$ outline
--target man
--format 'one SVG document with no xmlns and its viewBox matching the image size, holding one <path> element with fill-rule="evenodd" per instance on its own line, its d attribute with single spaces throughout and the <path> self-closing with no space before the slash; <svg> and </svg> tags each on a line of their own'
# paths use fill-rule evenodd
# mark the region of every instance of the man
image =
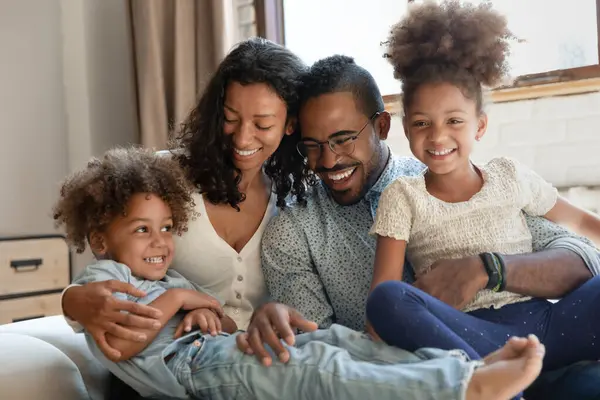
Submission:
<svg viewBox="0 0 600 400">
<path fill-rule="evenodd" d="M 333 56 L 315 63 L 305 78 L 299 117 L 302 139 L 299 149 L 321 181 L 313 189 L 306 206 L 292 205 L 272 220 L 264 234 L 262 243 L 264 275 L 272 297 L 277 303 L 269 303 L 257 310 L 246 334 L 239 337 L 239 348 L 256 353 L 268 365 L 271 361 L 262 343 L 268 343 L 283 362 L 288 356 L 277 338 L 293 341 L 292 328 L 306 329 L 313 321 L 321 328 L 328 328 L 333 322 L 360 331 L 365 331 L 365 304 L 372 276 L 376 240 L 368 235 L 382 190 L 398 176 L 419 174 L 424 166 L 414 159 L 393 156 L 385 143 L 390 127 L 390 116 L 384 109 L 382 98 L 373 77 L 350 58 L 342 56 Z M 535 253 L 504 256 L 507 273 L 507 290 L 525 295 L 557 299 L 600 272 L 600 257 L 591 243 L 542 218 L 526 217 L 532 233 Z M 459 260 L 439 260 L 428 274 L 415 281 L 414 285 L 459 309 L 468 302 L 487 284 L 488 277 L 478 256 Z M 566 380 L 562 386 L 539 385 L 535 394 L 542 398 L 593 398 L 600 395 L 600 381 L 596 384 L 587 383 L 583 393 L 579 383 L 571 387 Z M 568 371 L 570 381 L 591 373 L 600 376 L 600 367 L 593 365 Z M 550 379 L 557 383 L 567 375 L 555 373 Z M 407 264 L 405 279 L 414 281 L 411 270 Z"/>
</svg>

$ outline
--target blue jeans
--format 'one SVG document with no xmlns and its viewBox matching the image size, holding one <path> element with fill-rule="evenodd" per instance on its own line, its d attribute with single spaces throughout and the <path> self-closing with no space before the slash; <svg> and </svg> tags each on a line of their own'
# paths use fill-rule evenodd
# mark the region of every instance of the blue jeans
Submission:
<svg viewBox="0 0 600 400">
<path fill-rule="evenodd" d="M 567 295 L 556 304 L 543 299 L 535 299 L 505 306 L 499 309 L 482 309 L 464 313 L 406 283 L 397 281 L 384 282 L 374 289 L 367 302 L 367 317 L 378 334 L 386 343 L 412 351 L 421 347 L 434 347 L 442 349 L 463 349 L 473 360 L 490 353 L 503 345 L 510 336 L 524 336 L 535 333 L 546 346 L 546 356 L 544 362 L 544 371 L 558 369 L 580 361 L 600 359 L 600 277 L 595 277 Z"/>
<path fill-rule="evenodd" d="M 275 399 L 372 399 L 383 400 L 394 399 L 413 400 L 438 399 L 443 400 L 464 399 L 466 388 L 477 363 L 468 361 L 462 352 L 449 352 L 436 349 L 421 349 L 412 353 L 370 340 L 367 336 L 338 325 L 334 325 L 329 329 L 296 336 L 296 345 L 288 348 L 291 357 L 286 365 L 275 360 L 270 367 L 264 367 L 255 356 L 246 355 L 236 348 L 235 335 L 215 337 L 192 335 L 171 345 L 167 351 L 176 353 L 168 363 L 168 367 L 192 397 L 217 400 L 258 399 L 264 400 Z"/>
</svg>

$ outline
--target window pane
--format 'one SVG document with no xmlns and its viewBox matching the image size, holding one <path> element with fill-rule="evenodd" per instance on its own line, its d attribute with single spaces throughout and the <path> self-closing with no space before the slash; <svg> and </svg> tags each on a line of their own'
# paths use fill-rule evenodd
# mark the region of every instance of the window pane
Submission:
<svg viewBox="0 0 600 400">
<path fill-rule="evenodd" d="M 492 0 L 495 9 L 507 16 L 509 27 L 515 35 L 526 41 L 513 45 L 510 61 L 513 76 L 586 66 L 598 63 L 598 38 L 596 6 L 596 0 L 572 0 L 566 1 L 544 0 Z M 486 0 L 468 0 L 473 3 L 482 3 Z"/>
<path fill-rule="evenodd" d="M 382 57 L 386 49 L 380 43 L 386 41 L 392 25 L 400 20 L 406 9 L 407 0 L 284 0 L 284 21 L 286 46 L 297 54 L 306 62 L 310 64 L 321 58 L 336 54 L 343 54 L 354 57 L 356 62 L 373 74 L 383 95 L 399 93 L 400 85 L 393 77 L 393 69 L 387 60 Z"/>
<path fill-rule="evenodd" d="M 295 52 L 309 64 L 319 59 L 336 53 L 349 55 L 373 74 L 383 95 L 399 93 L 400 84 L 393 78 L 393 70 L 387 60 L 381 57 L 386 49 L 379 44 L 387 39 L 391 26 L 400 20 L 407 7 L 407 0 L 284 0 L 284 22 L 286 46 Z M 596 11 L 596 0 L 551 1 L 547 0 L 491 0 L 495 8 L 507 16 L 510 29 L 525 42 L 513 44 L 510 62 L 513 76 L 586 66 L 598 64 L 598 35 Z M 480 3 L 487 0 L 465 0 Z"/>
</svg>

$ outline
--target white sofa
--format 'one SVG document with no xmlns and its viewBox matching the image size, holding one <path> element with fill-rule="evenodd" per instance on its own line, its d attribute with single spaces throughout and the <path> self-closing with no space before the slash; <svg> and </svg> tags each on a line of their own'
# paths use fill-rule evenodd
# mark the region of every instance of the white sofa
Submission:
<svg viewBox="0 0 600 400">
<path fill-rule="evenodd" d="M 75 334 L 62 316 L 53 316 L 4 325 L 0 325 L 0 396 L 2 400 L 74 400 L 82 399 L 103 400 L 107 385 L 108 371 L 94 358 L 88 349 L 83 334 Z"/>
</svg>

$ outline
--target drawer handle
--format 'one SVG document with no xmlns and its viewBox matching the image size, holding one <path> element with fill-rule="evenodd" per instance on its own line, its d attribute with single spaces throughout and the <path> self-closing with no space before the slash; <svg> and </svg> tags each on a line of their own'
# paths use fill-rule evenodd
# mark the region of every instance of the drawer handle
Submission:
<svg viewBox="0 0 600 400">
<path fill-rule="evenodd" d="M 10 262 L 10 266 L 15 269 L 15 272 L 32 272 L 37 270 L 43 262 L 41 258 L 35 259 L 14 260 Z"/>
<path fill-rule="evenodd" d="M 37 315 L 35 316 L 26 317 L 20 318 L 16 318 L 11 321 L 14 323 L 21 322 L 23 321 L 36 319 L 45 317 L 45 315 Z"/>
</svg>

